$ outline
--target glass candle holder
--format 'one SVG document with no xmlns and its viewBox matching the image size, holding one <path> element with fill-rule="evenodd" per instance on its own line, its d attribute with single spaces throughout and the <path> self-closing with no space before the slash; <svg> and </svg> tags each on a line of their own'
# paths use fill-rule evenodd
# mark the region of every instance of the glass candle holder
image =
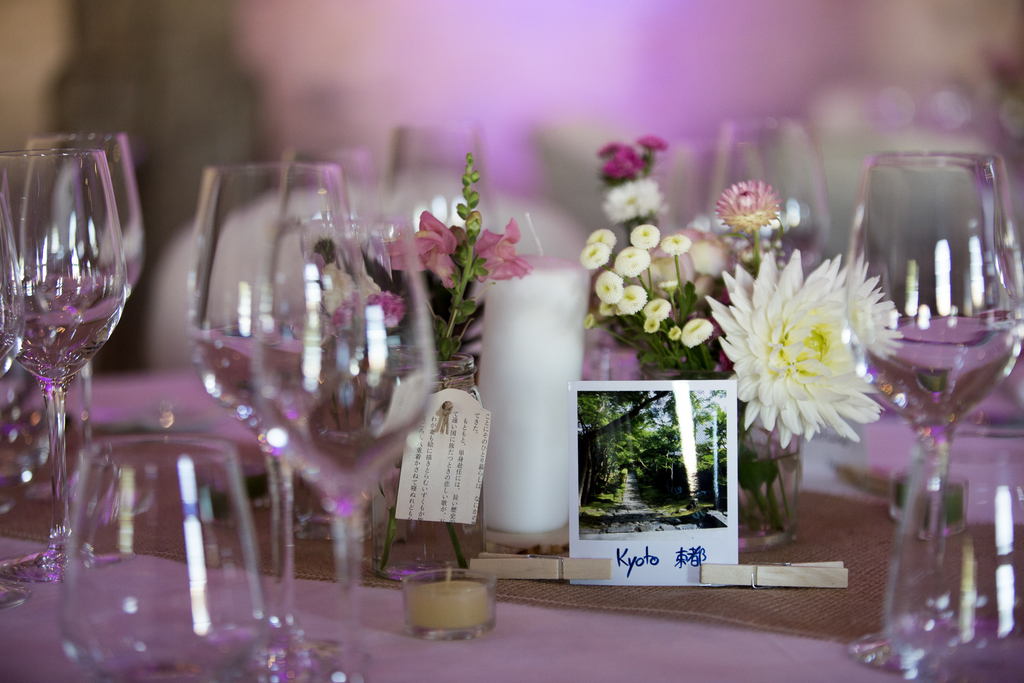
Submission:
<svg viewBox="0 0 1024 683">
<path fill-rule="evenodd" d="M 459 569 L 446 568 L 415 573 L 405 576 L 402 581 L 405 630 L 409 635 L 430 640 L 459 640 L 475 638 L 491 631 L 494 627 L 496 619 L 496 577 L 489 573 Z"/>
</svg>

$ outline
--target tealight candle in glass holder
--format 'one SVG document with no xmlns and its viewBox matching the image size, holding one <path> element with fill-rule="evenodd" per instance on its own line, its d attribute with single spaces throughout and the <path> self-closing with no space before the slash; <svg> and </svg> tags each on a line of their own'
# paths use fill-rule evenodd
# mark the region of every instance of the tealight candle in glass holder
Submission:
<svg viewBox="0 0 1024 683">
<path fill-rule="evenodd" d="M 403 592 L 405 631 L 410 635 L 430 640 L 458 640 L 474 638 L 487 633 L 493 629 L 496 619 L 496 577 L 489 573 L 459 569 L 447 568 L 414 573 L 403 578 Z"/>
</svg>

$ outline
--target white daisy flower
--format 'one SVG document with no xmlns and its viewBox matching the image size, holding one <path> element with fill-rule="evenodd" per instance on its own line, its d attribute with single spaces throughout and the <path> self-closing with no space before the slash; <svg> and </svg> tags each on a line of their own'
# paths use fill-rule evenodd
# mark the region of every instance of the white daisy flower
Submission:
<svg viewBox="0 0 1024 683">
<path fill-rule="evenodd" d="M 607 245 L 609 249 L 613 249 L 617 242 L 617 237 L 613 231 L 605 228 L 593 231 L 588 238 L 586 244 L 589 245 L 599 243 Z"/>
<path fill-rule="evenodd" d="M 618 254 L 615 259 L 614 268 L 615 272 L 624 277 L 635 277 L 639 275 L 651 265 L 651 259 L 650 255 L 647 251 L 633 247 L 627 247 Z"/>
<path fill-rule="evenodd" d="M 673 341 L 677 341 L 681 339 L 682 334 L 682 330 L 677 326 L 673 326 L 668 330 L 668 335 L 669 339 Z"/>
<path fill-rule="evenodd" d="M 598 297 L 602 302 L 609 304 L 618 304 L 623 297 L 624 285 L 622 278 L 614 272 L 605 271 L 597 279 L 595 286 L 595 290 Z"/>
<path fill-rule="evenodd" d="M 605 317 L 609 317 L 617 314 L 617 308 L 615 304 L 607 303 L 603 301 L 599 305 L 598 312 L 600 316 Z"/>
<path fill-rule="evenodd" d="M 642 310 L 647 301 L 647 295 L 643 287 L 636 285 L 632 285 L 624 288 L 622 296 L 618 303 L 618 313 L 624 315 L 631 315 L 637 313 Z"/>
<path fill-rule="evenodd" d="M 667 318 L 671 313 L 671 305 L 669 301 L 661 298 L 656 298 L 647 303 L 643 310 L 645 315 L 648 320 L 652 319 L 658 322 Z"/>
<path fill-rule="evenodd" d="M 678 280 L 669 280 L 661 282 L 658 286 L 665 292 L 671 294 L 679 285 Z"/>
<path fill-rule="evenodd" d="M 694 318 L 686 323 L 683 327 L 681 331 L 680 337 L 684 345 L 688 348 L 692 348 L 706 341 L 711 335 L 714 329 L 712 323 L 706 319 L 702 318 Z"/>
<path fill-rule="evenodd" d="M 605 200 L 602 208 L 607 218 L 613 223 L 624 223 L 634 220 L 657 216 L 663 210 L 664 198 L 656 181 L 650 178 L 644 178 L 627 182 L 612 188 L 605 194 Z"/>
<path fill-rule="evenodd" d="M 778 429 L 782 445 L 787 446 L 795 434 L 810 438 L 824 425 L 828 425 L 847 438 L 857 441 L 858 437 L 846 420 L 864 423 L 877 420 L 881 409 L 868 395 L 871 387 L 855 374 L 852 354 L 842 340 L 846 271 L 840 272 L 840 260 L 826 261 L 804 279 L 799 251 L 794 251 L 790 261 L 780 273 L 774 259 L 763 260 L 756 280 L 742 268 L 737 268 L 735 276 L 723 275 L 731 301 L 730 307 L 708 298 L 715 319 L 726 334 L 721 343 L 726 355 L 733 361 L 738 381 L 738 398 L 747 403 L 746 428 L 759 418 L 766 430 Z"/>
<path fill-rule="evenodd" d="M 684 235 L 677 234 L 668 236 L 661 240 L 660 247 L 666 254 L 673 256 L 685 254 L 691 248 L 692 244 L 691 239 Z"/>
<path fill-rule="evenodd" d="M 594 270 L 606 264 L 609 260 L 611 256 L 611 248 L 606 244 L 599 242 L 586 245 L 580 256 L 580 261 L 583 266 L 589 270 Z"/>
<path fill-rule="evenodd" d="M 659 320 L 649 318 L 645 320 L 644 327 L 644 331 L 649 334 L 655 333 L 660 329 L 661 321 Z"/>
<path fill-rule="evenodd" d="M 643 224 L 633 229 L 630 236 L 631 243 L 634 247 L 645 250 L 649 250 L 658 245 L 660 237 L 660 231 L 656 226 L 649 224 Z"/>
</svg>

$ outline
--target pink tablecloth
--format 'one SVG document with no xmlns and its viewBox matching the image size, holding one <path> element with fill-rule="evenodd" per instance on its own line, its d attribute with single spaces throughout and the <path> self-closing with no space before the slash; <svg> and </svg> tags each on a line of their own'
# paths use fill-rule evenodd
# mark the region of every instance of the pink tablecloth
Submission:
<svg viewBox="0 0 1024 683">
<path fill-rule="evenodd" d="M 496 683 L 504 681 L 677 681 L 681 680 L 782 682 L 803 681 L 892 681 L 892 677 L 868 669 L 849 660 L 841 643 L 703 625 L 581 611 L 565 611 L 501 603 L 495 632 L 477 640 L 457 643 L 433 643 L 405 636 L 401 630 L 401 595 L 398 591 L 365 588 L 360 590 L 366 646 L 372 658 L 368 681 L 485 681 Z M 96 418 L 122 426 L 149 425 L 159 418 L 159 402 L 166 398 L 179 407 L 180 426 L 197 428 L 240 439 L 252 438 L 242 427 L 205 409 L 212 405 L 193 374 L 100 378 L 95 385 Z M 0 612 L 0 683 L 85 680 L 62 652 L 57 622 L 59 585 L 35 585 L 32 598 L 22 606 Z M 299 581 L 297 595 L 300 617 L 312 638 L 331 638 L 335 633 L 334 604 L 337 588 L 333 583 Z M 35 548 L 35 544 L 0 537 L 0 558 Z"/>
</svg>

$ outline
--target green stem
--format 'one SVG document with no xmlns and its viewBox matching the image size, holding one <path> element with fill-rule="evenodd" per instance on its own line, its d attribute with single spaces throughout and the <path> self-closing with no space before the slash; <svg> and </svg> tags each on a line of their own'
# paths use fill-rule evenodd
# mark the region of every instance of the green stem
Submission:
<svg viewBox="0 0 1024 683">
<path fill-rule="evenodd" d="M 753 233 L 754 240 L 753 245 L 754 251 L 753 266 L 754 276 L 758 274 L 761 262 L 760 229 L 755 229 Z"/>
<path fill-rule="evenodd" d="M 452 542 L 459 568 L 468 569 L 469 567 L 468 563 L 465 557 L 453 523 L 451 522 L 446 522 L 446 524 L 450 538 Z"/>
<path fill-rule="evenodd" d="M 396 535 L 396 514 L 397 502 L 388 509 L 388 522 L 385 536 L 384 547 L 380 563 L 380 571 L 385 571 L 394 539 Z"/>
</svg>

